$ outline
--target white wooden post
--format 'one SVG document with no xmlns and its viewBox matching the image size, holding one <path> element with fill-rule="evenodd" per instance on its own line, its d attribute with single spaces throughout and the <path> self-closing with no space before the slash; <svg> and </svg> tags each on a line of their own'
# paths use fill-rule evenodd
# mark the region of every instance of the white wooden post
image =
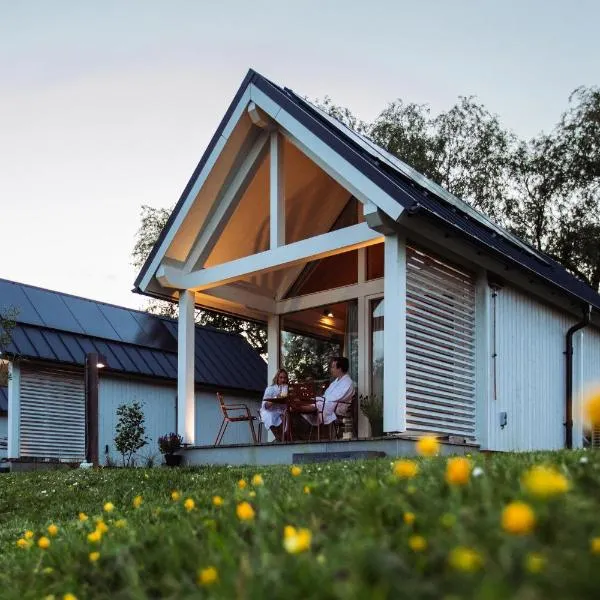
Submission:
<svg viewBox="0 0 600 600">
<path fill-rule="evenodd" d="M 267 341 L 268 363 L 268 373 L 269 385 L 280 366 L 280 317 L 277 315 L 269 315 L 268 320 Z"/>
<path fill-rule="evenodd" d="M 10 361 L 9 366 L 8 395 L 8 458 L 20 458 L 20 370 L 19 366 Z"/>
<path fill-rule="evenodd" d="M 284 186 L 283 151 L 283 139 L 280 133 L 275 131 L 271 133 L 270 146 L 270 248 L 273 249 L 285 245 L 285 209 Z"/>
<path fill-rule="evenodd" d="M 185 444 L 195 444 L 195 379 L 194 375 L 195 341 L 195 325 L 194 320 L 195 298 L 194 292 L 187 290 L 181 290 L 179 298 L 178 336 L 178 382 L 177 386 L 178 398 L 177 431 L 184 439 Z"/>
<path fill-rule="evenodd" d="M 396 432 L 402 432 L 406 430 L 406 248 L 404 238 L 398 234 L 385 236 L 384 247 L 384 297 L 385 305 L 384 328 L 384 429 L 385 433 Z"/>
</svg>

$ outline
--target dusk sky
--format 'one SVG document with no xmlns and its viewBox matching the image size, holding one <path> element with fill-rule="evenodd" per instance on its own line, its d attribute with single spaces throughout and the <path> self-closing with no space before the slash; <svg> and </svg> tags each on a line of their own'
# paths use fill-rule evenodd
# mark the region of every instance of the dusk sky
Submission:
<svg viewBox="0 0 600 600">
<path fill-rule="evenodd" d="M 78 0 L 0 0 L 0 235 L 2 250 L 0 277 L 137 308 L 146 300 L 130 291 L 136 275 L 130 257 L 142 203 L 161 208 L 174 205 L 249 67 L 311 99 L 328 95 L 367 121 L 373 118 L 395 98 L 430 104 L 434 113 L 449 108 L 460 95 L 474 95 L 518 135 L 526 138 L 553 127 L 576 86 L 600 84 L 600 3 L 592 1 L 505 0 L 501 1 L 314 1 L 290 2 Z"/>
</svg>

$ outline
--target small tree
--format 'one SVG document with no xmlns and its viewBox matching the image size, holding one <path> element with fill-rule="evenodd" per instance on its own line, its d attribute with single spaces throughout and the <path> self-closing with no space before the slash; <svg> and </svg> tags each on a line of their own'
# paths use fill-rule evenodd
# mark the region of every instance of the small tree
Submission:
<svg viewBox="0 0 600 600">
<path fill-rule="evenodd" d="M 12 332 L 16 325 L 16 319 L 19 311 L 14 307 L 0 307 L 0 359 L 4 358 L 4 354 L 10 345 L 12 336 Z M 0 361 L 0 386 L 4 386 L 8 385 L 8 380 L 9 376 L 8 371 L 8 365 L 6 362 Z"/>
<path fill-rule="evenodd" d="M 116 428 L 116 435 L 114 439 L 117 450 L 121 453 L 122 457 L 123 466 L 134 466 L 134 454 L 143 447 L 148 444 L 148 439 L 145 435 L 145 419 L 141 405 L 136 401 L 129 405 L 125 404 L 120 405 L 117 410 L 117 415 L 119 418 Z"/>
</svg>

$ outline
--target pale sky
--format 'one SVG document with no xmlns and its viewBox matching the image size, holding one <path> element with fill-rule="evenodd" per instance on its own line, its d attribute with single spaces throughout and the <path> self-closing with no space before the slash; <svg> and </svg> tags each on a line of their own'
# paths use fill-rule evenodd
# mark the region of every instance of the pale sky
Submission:
<svg viewBox="0 0 600 600">
<path fill-rule="evenodd" d="M 430 104 L 434 112 L 449 108 L 460 95 L 474 95 L 521 137 L 553 128 L 574 87 L 600 84 L 600 3 L 593 1 L 483 0 L 297 1 L 73 0 L 0 0 L 0 241 L 2 245 L 0 277 L 137 308 L 146 303 L 143 297 L 130 293 L 136 273 L 129 263 L 141 205 L 170 206 L 176 202 L 249 67 L 311 99 L 329 96 L 367 121 L 373 118 L 395 98 Z"/>
</svg>

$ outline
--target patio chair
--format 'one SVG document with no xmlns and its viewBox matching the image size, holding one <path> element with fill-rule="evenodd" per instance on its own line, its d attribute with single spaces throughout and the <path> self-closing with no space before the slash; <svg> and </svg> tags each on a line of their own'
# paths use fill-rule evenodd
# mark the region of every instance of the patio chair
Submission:
<svg viewBox="0 0 600 600">
<path fill-rule="evenodd" d="M 258 418 L 251 414 L 250 410 L 246 404 L 226 404 L 222 393 L 217 392 L 217 397 L 223 417 L 221 425 L 215 441 L 215 446 L 220 444 L 222 440 L 229 423 L 239 423 L 248 422 L 254 444 L 257 444 L 257 437 L 254 429 L 253 422 Z"/>
<path fill-rule="evenodd" d="M 288 390 L 288 396 L 290 400 L 288 407 L 288 418 L 289 420 L 288 433 L 290 441 L 293 441 L 293 436 L 291 422 L 291 418 L 293 414 L 310 414 L 318 417 L 322 412 L 318 407 L 316 397 L 316 388 L 314 380 L 290 384 Z M 309 440 L 311 439 L 313 426 L 311 423 L 311 428 L 309 436 Z M 320 432 L 318 428 L 317 434 L 320 441 Z"/>
<path fill-rule="evenodd" d="M 328 425 L 329 429 L 329 439 L 332 440 L 332 433 L 335 432 L 335 439 L 340 439 L 342 436 L 344 428 L 344 419 L 352 419 L 352 427 L 353 435 L 355 435 L 356 419 L 355 411 L 356 399 L 356 393 L 355 391 L 349 400 L 338 401 L 335 408 L 336 419 Z M 344 407 L 346 407 L 345 411 L 340 410 Z"/>
</svg>

